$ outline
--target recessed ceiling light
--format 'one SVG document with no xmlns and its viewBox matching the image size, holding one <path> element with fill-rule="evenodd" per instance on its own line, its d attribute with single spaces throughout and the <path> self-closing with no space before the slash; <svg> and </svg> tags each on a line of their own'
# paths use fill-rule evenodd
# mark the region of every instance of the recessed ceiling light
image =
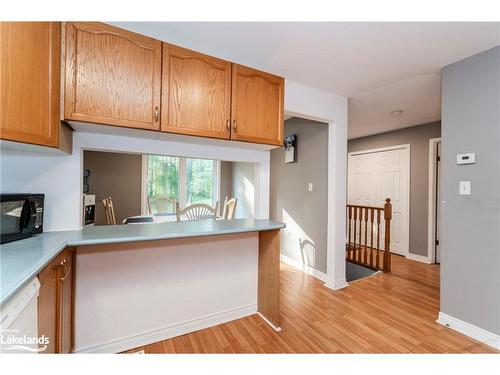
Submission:
<svg viewBox="0 0 500 375">
<path fill-rule="evenodd" d="M 397 117 L 401 115 L 404 112 L 401 110 L 395 110 L 391 112 L 391 116 L 393 117 Z"/>
</svg>

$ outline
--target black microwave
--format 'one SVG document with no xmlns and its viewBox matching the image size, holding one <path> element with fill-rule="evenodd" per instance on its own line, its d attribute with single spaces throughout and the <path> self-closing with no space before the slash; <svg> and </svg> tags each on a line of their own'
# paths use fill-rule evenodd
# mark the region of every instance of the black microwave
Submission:
<svg viewBox="0 0 500 375">
<path fill-rule="evenodd" d="M 5 243 L 29 237 L 34 234 L 43 232 L 44 196 L 44 194 L 0 194 L 1 207 L 0 210 L 0 226 L 1 234 L 0 243 Z"/>
</svg>

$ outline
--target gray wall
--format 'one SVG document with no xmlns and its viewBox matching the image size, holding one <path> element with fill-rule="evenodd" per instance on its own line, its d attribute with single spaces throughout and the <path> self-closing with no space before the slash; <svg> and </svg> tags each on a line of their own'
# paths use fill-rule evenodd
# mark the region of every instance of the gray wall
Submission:
<svg viewBox="0 0 500 375">
<path fill-rule="evenodd" d="M 500 47 L 495 48 L 446 67 L 443 71 L 442 86 L 442 184 L 441 245 L 441 312 L 462 320 L 496 334 L 500 334 Z M 456 166 L 456 153 L 476 152 L 476 164 Z M 471 181 L 471 195 L 459 195 L 459 181 Z"/>
<path fill-rule="evenodd" d="M 272 149 L 270 167 L 271 177 L 270 200 L 270 215 L 273 219 L 285 222 L 287 226 L 281 233 L 281 250 L 283 254 L 310 266 L 322 272 L 326 272 L 327 245 L 327 224 L 328 134 L 327 124 L 296 118 L 285 121 L 285 135 L 297 134 L 297 163 L 284 164 L 284 148 Z M 313 182 L 313 192 L 308 192 L 308 182 Z"/>
<path fill-rule="evenodd" d="M 106 152 L 84 151 L 84 168 L 92 171 L 89 180 L 90 189 L 89 194 L 96 194 L 96 208 L 95 225 L 103 225 L 107 224 L 102 199 L 112 196 L 113 204 L 117 223 L 121 223 L 123 219 L 127 217 L 141 214 L 141 179 L 142 155 L 136 154 L 112 153 Z"/>
<path fill-rule="evenodd" d="M 441 123 L 434 123 L 417 126 L 371 136 L 356 139 L 348 141 L 348 152 L 352 152 L 403 144 L 410 144 L 410 169 L 410 215 L 409 252 L 427 257 L 428 237 L 428 179 L 429 139 L 433 138 L 437 138 L 441 136 Z"/>
<path fill-rule="evenodd" d="M 253 218 L 254 216 L 255 177 L 255 164 L 251 163 L 237 162 L 232 163 L 232 196 L 237 198 L 237 202 L 235 214 L 235 218 Z"/>
</svg>

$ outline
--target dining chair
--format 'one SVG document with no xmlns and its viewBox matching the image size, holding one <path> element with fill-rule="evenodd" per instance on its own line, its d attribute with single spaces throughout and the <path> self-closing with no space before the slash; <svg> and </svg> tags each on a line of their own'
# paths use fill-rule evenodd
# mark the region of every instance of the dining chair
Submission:
<svg viewBox="0 0 500 375">
<path fill-rule="evenodd" d="M 116 225 L 116 221 L 113 204 L 111 197 L 106 198 L 102 200 L 104 207 L 106 216 L 107 224 L 110 225 Z"/>
<path fill-rule="evenodd" d="M 222 219 L 225 220 L 230 220 L 234 218 L 234 215 L 237 203 L 237 198 L 233 198 L 229 199 L 226 195 L 223 207 Z"/>
<path fill-rule="evenodd" d="M 214 220 L 216 220 L 218 210 L 219 202 L 216 203 L 215 207 L 212 207 L 206 204 L 195 204 L 188 206 L 181 210 L 177 201 L 176 206 L 176 210 L 177 222 L 181 221 L 181 217 L 185 216 L 188 221 Z"/>
<path fill-rule="evenodd" d="M 157 197 L 148 197 L 148 206 L 149 214 L 153 215 L 154 214 L 167 214 L 168 212 L 169 204 L 170 206 L 171 204 L 173 212 L 176 208 L 176 202 L 175 198 L 173 199 L 169 198 L 166 196 L 159 196 Z"/>
</svg>

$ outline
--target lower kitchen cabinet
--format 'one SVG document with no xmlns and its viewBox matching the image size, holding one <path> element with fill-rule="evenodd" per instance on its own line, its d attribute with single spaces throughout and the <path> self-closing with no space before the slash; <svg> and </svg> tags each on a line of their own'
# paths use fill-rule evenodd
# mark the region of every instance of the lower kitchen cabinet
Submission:
<svg viewBox="0 0 500 375">
<path fill-rule="evenodd" d="M 49 338 L 49 343 L 46 350 L 41 353 L 70 353 L 73 349 L 73 301 L 74 279 L 73 267 L 74 261 L 74 249 L 68 248 L 61 253 L 39 273 L 38 277 L 41 285 L 39 294 L 38 305 L 38 328 L 39 336 L 44 335 Z"/>
</svg>

